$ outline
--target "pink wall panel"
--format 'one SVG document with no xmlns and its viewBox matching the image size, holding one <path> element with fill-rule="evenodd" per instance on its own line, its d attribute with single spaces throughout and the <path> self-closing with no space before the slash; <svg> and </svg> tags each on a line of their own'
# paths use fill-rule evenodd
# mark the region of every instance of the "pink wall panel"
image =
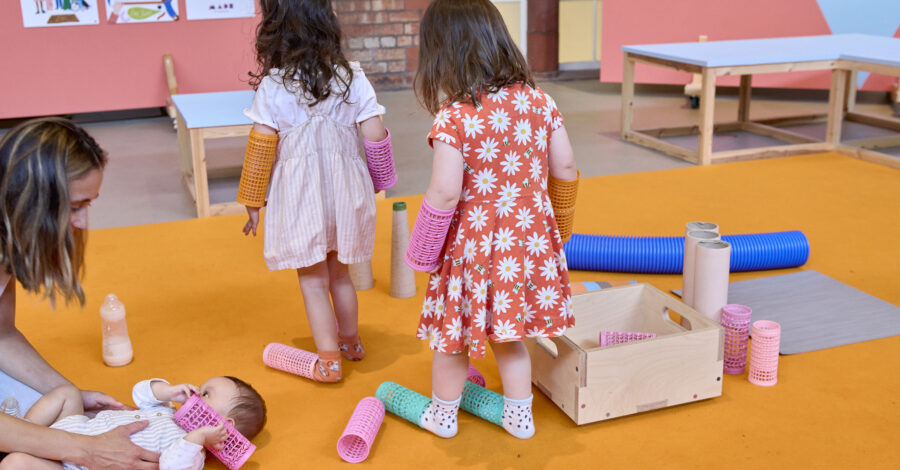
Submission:
<svg viewBox="0 0 900 470">
<path fill-rule="evenodd" d="M 830 30 L 815 0 L 688 0 L 670 1 L 648 0 L 603 0 L 602 53 L 601 81 L 621 82 L 622 70 L 622 45 L 630 45 L 696 41 L 699 35 L 706 34 L 710 40 L 726 40 L 831 34 Z M 827 72 L 806 72 L 786 74 L 770 74 L 754 76 L 754 86 L 792 88 L 828 88 L 831 81 Z M 685 84 L 690 81 L 690 74 L 638 64 L 635 74 L 637 83 Z M 717 84 L 737 86 L 739 77 L 721 77 Z"/>
<path fill-rule="evenodd" d="M 0 52 L 3 72 L 0 76 L 0 118 L 88 112 L 163 106 L 168 92 L 161 58 L 165 52 L 173 55 L 179 91 L 183 93 L 247 89 L 247 72 L 254 67 L 253 41 L 256 18 L 202 21 L 186 21 L 184 14 L 177 22 L 153 24 L 113 25 L 105 23 L 105 1 L 99 0 L 101 24 L 94 26 L 23 28 L 19 1 L 0 1 Z M 185 12 L 185 1 L 180 0 L 180 11 Z"/>
</svg>

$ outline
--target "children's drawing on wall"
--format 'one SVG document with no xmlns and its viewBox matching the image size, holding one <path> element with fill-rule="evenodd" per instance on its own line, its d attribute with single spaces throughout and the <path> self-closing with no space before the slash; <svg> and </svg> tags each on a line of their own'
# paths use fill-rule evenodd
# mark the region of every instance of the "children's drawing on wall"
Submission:
<svg viewBox="0 0 900 470">
<path fill-rule="evenodd" d="M 117 24 L 140 23 L 169 22 L 178 20 L 179 16 L 177 0 L 106 0 L 107 22 Z"/>
<path fill-rule="evenodd" d="M 254 0 L 186 0 L 187 20 L 199 20 L 255 17 L 255 4 Z"/>
<path fill-rule="evenodd" d="M 19 0 L 22 8 L 23 23 L 25 27 L 67 26 L 88 25 L 98 24 L 99 18 L 97 11 L 97 1 L 105 0 Z"/>
</svg>

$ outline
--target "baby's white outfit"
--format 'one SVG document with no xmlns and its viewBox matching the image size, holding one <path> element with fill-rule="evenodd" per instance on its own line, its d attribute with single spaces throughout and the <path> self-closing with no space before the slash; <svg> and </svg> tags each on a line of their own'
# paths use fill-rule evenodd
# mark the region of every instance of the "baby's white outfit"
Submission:
<svg viewBox="0 0 900 470">
<path fill-rule="evenodd" d="M 354 264 L 372 259 L 375 230 L 375 212 L 374 189 L 364 158 L 360 154 L 357 124 L 375 116 L 383 115 L 386 109 L 377 102 L 374 90 L 357 62 L 350 62 L 353 77 L 346 103 L 334 79 L 331 96 L 311 107 L 311 99 L 301 91 L 284 86 L 276 69 L 262 80 L 257 90 L 252 107 L 243 113 L 253 121 L 276 129 L 279 134 L 277 154 L 270 185 L 264 222 L 264 256 L 269 270 L 294 269 L 311 266 L 325 260 L 329 252 L 336 251 L 338 260 L 345 264 Z"/>
<path fill-rule="evenodd" d="M 78 415 L 68 416 L 54 423 L 51 428 L 58 429 L 82 435 L 99 435 L 120 426 L 144 420 L 149 421 L 149 425 L 142 431 L 132 434 L 130 438 L 133 443 L 147 450 L 160 453 L 159 470 L 199 470 L 204 467 L 205 453 L 202 446 L 186 441 L 182 438 L 187 434 L 174 420 L 174 409 L 154 397 L 150 384 L 154 381 L 169 383 L 161 379 L 152 379 L 137 383 L 133 389 L 133 401 L 139 410 L 112 410 L 102 411 L 94 418 Z M 87 470 L 86 467 L 63 461 L 64 470 Z"/>
</svg>

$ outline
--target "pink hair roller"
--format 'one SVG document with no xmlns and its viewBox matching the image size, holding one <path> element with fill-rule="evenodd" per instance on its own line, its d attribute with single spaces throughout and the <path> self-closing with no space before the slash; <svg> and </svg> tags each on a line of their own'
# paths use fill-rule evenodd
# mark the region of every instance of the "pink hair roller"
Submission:
<svg viewBox="0 0 900 470">
<path fill-rule="evenodd" d="M 642 332 L 631 332 L 609 331 L 601 331 L 599 337 L 600 346 L 602 347 L 642 340 L 650 338 L 654 338 L 658 336 L 656 333 Z"/>
<path fill-rule="evenodd" d="M 398 179 L 396 172 L 392 148 L 390 132 L 386 128 L 387 136 L 381 141 L 375 143 L 363 138 L 364 148 L 368 170 L 373 182 L 374 189 L 378 191 L 390 189 L 397 183 Z"/>
<path fill-rule="evenodd" d="M 366 459 L 379 430 L 385 415 L 385 408 L 381 400 L 374 397 L 365 397 L 357 405 L 342 435 L 337 444 L 337 451 L 341 458 L 350 463 L 360 463 Z"/>
<path fill-rule="evenodd" d="M 450 223 L 456 208 L 444 210 L 436 209 L 429 204 L 424 198 L 415 223 L 405 257 L 406 264 L 414 270 L 422 272 L 431 272 L 441 265 L 439 257 L 445 241 Z"/>
<path fill-rule="evenodd" d="M 751 383 L 761 386 L 774 386 L 777 382 L 777 376 L 780 342 L 781 327 L 777 322 L 761 320 L 753 323 L 752 330 L 752 344 L 750 350 L 750 361 L 748 379 Z"/>
<path fill-rule="evenodd" d="M 263 354 L 263 360 L 266 365 L 270 367 L 307 378 L 313 378 L 314 367 L 318 359 L 317 354 L 278 343 L 271 343 L 265 347 Z"/>
<path fill-rule="evenodd" d="M 186 431 L 190 432 L 202 426 L 215 426 L 220 423 L 224 423 L 228 436 L 224 442 L 222 450 L 209 447 L 206 449 L 217 458 L 230 470 L 237 470 L 248 460 L 257 447 L 253 444 L 198 396 L 194 394 L 175 412 L 174 417 L 175 422 Z"/>
<path fill-rule="evenodd" d="M 747 358 L 747 350 L 752 310 L 747 306 L 736 304 L 727 304 L 722 309 L 721 325 L 725 328 L 724 353 L 724 372 L 733 375 L 742 374 L 745 370 Z"/>
<path fill-rule="evenodd" d="M 468 369 L 468 373 L 467 380 L 478 385 L 482 387 L 486 387 L 486 383 L 485 379 L 481 373 L 477 369 L 474 365 L 470 363 Z"/>
</svg>

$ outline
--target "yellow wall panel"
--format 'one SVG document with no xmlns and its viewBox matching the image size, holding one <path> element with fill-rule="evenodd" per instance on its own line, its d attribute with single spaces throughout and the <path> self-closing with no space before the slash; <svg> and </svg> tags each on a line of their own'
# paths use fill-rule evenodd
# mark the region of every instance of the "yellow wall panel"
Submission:
<svg viewBox="0 0 900 470">
<path fill-rule="evenodd" d="M 600 60 L 600 26 L 601 22 L 602 2 L 598 1 L 596 18 L 593 18 L 594 0 L 561 0 L 559 14 L 560 19 L 559 32 L 559 62 L 584 62 Z M 594 25 L 592 18 L 596 21 L 597 28 L 596 37 L 592 38 Z M 597 57 L 593 57 L 595 44 Z"/>
<path fill-rule="evenodd" d="M 495 4 L 503 17 L 510 34 L 512 37 L 515 43 L 521 50 L 523 44 L 520 44 L 521 20 L 520 21 L 521 7 L 518 2 L 501 2 Z"/>
</svg>

